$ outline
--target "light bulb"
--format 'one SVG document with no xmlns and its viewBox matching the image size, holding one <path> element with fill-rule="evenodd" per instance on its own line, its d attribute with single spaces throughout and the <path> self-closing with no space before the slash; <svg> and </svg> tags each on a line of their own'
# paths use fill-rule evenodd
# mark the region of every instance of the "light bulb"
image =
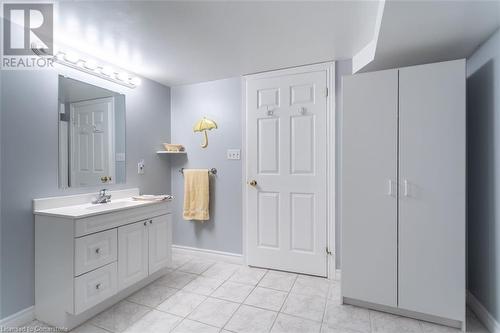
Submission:
<svg viewBox="0 0 500 333">
<path fill-rule="evenodd" d="M 97 67 L 97 62 L 95 60 L 91 59 L 87 59 L 84 63 L 84 67 L 87 69 L 91 70 L 95 70 Z"/>
<path fill-rule="evenodd" d="M 79 58 L 79 57 L 76 53 L 72 52 L 69 52 L 64 55 L 64 59 L 69 62 L 74 64 L 78 62 Z"/>
<path fill-rule="evenodd" d="M 117 78 L 122 81 L 127 82 L 129 78 L 129 77 L 128 73 L 124 72 L 120 72 L 119 74 L 118 72 Z"/>
<path fill-rule="evenodd" d="M 56 57 L 57 60 L 64 60 L 65 54 L 64 52 L 58 52 L 55 57 Z"/>
<path fill-rule="evenodd" d="M 133 77 L 132 79 L 131 77 L 130 83 L 136 86 L 139 86 L 142 82 L 141 78 L 137 77 Z"/>
<path fill-rule="evenodd" d="M 101 69 L 101 74 L 108 76 L 112 76 L 114 74 L 114 70 L 110 67 L 108 66 L 106 66 Z"/>
</svg>

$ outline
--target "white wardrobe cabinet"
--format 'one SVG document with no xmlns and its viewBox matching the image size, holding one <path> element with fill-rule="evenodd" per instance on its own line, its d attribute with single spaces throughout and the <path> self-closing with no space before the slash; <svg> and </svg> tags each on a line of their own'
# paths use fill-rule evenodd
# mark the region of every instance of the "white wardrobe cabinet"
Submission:
<svg viewBox="0 0 500 333">
<path fill-rule="evenodd" d="M 342 118 L 341 222 L 342 226 L 342 302 L 370 307 L 458 327 L 465 324 L 465 76 L 465 60 L 452 61 L 356 75 L 343 78 L 344 104 Z"/>
</svg>

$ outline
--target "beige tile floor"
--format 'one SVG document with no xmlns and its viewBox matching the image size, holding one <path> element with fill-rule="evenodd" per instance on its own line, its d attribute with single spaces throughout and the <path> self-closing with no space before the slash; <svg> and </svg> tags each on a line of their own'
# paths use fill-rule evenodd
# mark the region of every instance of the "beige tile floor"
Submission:
<svg viewBox="0 0 500 333">
<path fill-rule="evenodd" d="M 174 255 L 172 269 L 165 275 L 72 331 L 76 333 L 160 333 L 173 332 L 177 333 L 246 332 L 250 333 L 273 332 L 306 333 L 310 332 L 351 333 L 421 333 L 460 332 L 454 329 L 419 321 L 355 307 L 340 305 L 340 282 L 302 275 L 252 268 L 220 262 L 212 262 L 183 255 Z M 467 332 L 482 333 L 488 332 L 469 310 Z M 29 326 L 47 327 L 42 322 L 34 321 Z"/>
</svg>

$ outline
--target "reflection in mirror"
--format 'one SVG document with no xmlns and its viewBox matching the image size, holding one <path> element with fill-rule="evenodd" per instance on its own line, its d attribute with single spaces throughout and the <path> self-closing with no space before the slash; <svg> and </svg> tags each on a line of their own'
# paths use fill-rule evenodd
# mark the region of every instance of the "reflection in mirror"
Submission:
<svg viewBox="0 0 500 333">
<path fill-rule="evenodd" d="M 58 118 L 59 122 L 59 187 L 63 188 L 72 187 L 95 186 L 108 184 L 125 183 L 126 168 L 125 161 L 125 96 L 115 92 L 63 76 L 59 76 Z"/>
</svg>

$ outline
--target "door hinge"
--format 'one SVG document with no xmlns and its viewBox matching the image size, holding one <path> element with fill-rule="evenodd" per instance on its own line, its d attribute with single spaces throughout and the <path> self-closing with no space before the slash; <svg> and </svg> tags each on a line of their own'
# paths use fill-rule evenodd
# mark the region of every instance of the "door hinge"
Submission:
<svg viewBox="0 0 500 333">
<path fill-rule="evenodd" d="M 332 255 L 332 253 L 327 246 L 325 249 L 326 250 L 326 254 L 328 255 Z"/>
<path fill-rule="evenodd" d="M 327 97 L 328 97 L 329 93 L 329 90 L 327 86 L 325 89 L 325 91 L 324 96 Z"/>
</svg>

